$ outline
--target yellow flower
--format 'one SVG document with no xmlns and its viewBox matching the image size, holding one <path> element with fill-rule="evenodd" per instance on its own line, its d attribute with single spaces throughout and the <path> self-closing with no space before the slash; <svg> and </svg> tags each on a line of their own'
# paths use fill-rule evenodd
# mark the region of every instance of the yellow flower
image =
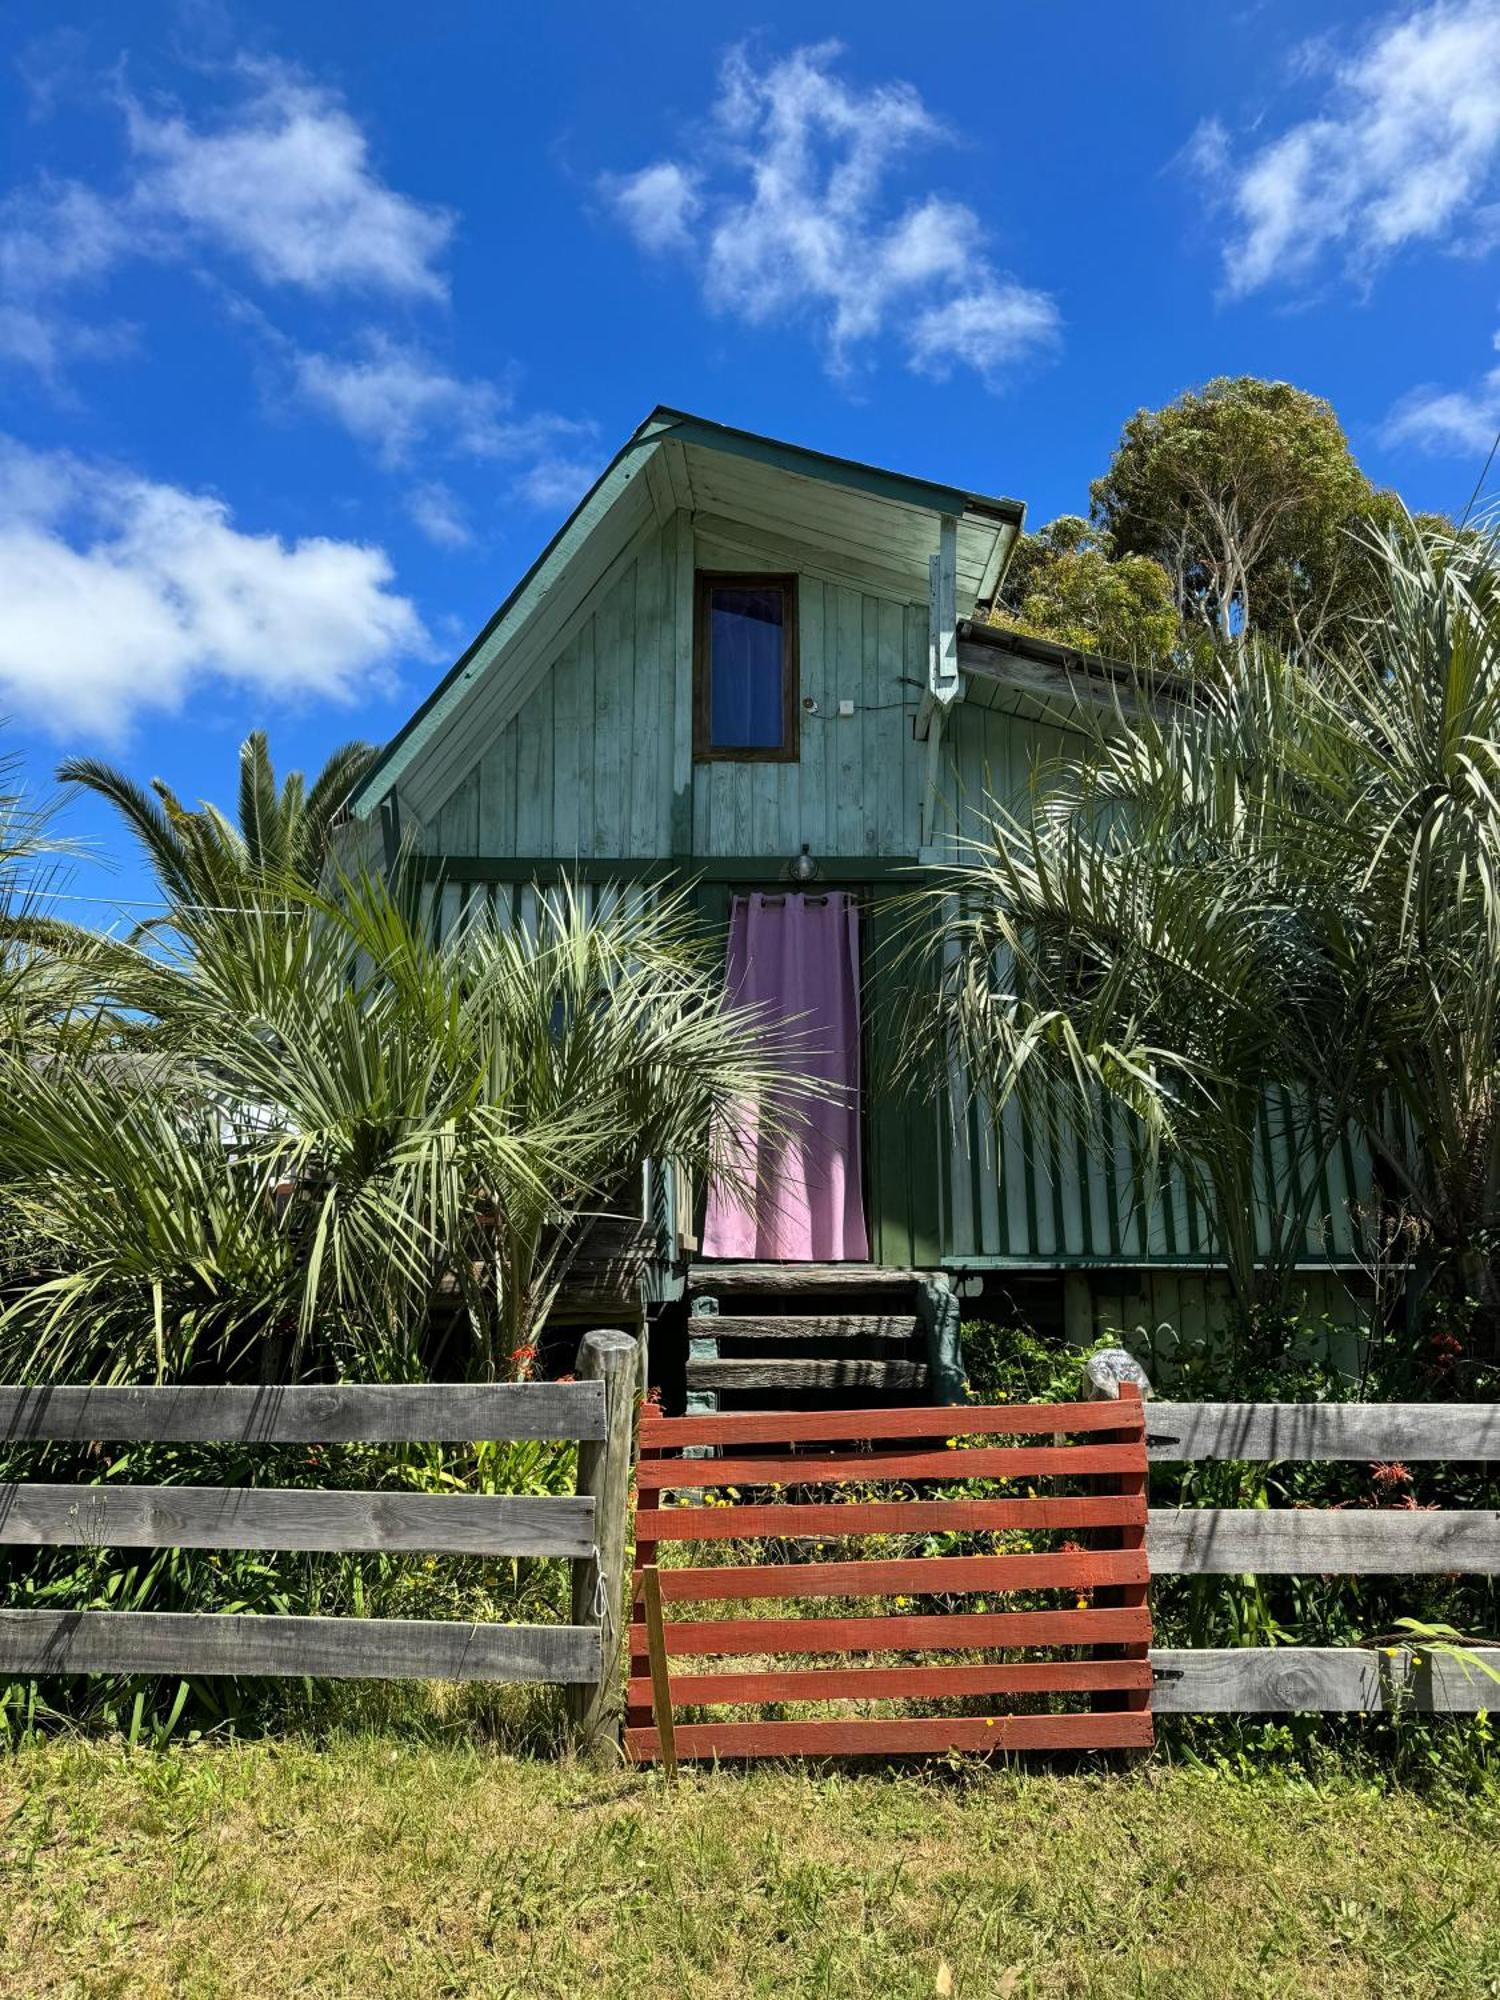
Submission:
<svg viewBox="0 0 1500 2000">
<path fill-rule="evenodd" d="M 1076 1608 L 1079 1610 L 1087 1610 L 1089 1602 L 1087 1596 L 1080 1594 L 1076 1600 Z"/>
</svg>

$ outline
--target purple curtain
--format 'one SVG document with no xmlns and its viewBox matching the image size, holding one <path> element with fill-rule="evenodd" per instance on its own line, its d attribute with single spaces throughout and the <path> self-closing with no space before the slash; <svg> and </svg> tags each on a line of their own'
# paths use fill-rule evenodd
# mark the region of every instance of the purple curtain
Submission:
<svg viewBox="0 0 1500 2000">
<path fill-rule="evenodd" d="M 861 1261 L 869 1256 L 861 1186 L 858 917 L 849 895 L 754 895 L 734 900 L 728 951 L 728 992 L 732 1003 L 762 1005 L 771 1020 L 786 1022 L 787 1066 L 837 1087 L 831 1100 L 802 1097 L 795 1104 L 803 1119 L 784 1134 L 763 1133 L 754 1105 L 742 1106 L 728 1144 L 754 1194 L 747 1200 L 724 1182 L 710 1183 L 703 1249 L 706 1257 L 767 1261 Z"/>
</svg>

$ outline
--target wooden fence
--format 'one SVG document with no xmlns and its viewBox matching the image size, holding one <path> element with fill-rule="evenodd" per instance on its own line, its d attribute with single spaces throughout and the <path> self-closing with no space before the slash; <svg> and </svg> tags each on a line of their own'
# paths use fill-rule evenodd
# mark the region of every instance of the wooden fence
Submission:
<svg viewBox="0 0 1500 2000">
<path fill-rule="evenodd" d="M 1491 1509 L 1232 1509 L 1183 1507 L 1148 1511 L 1147 1546 L 1152 1575 L 1306 1574 L 1500 1574 L 1500 1514 Z M 1374 1712 L 1395 1707 L 1458 1712 L 1500 1707 L 1500 1685 L 1472 1665 L 1414 1641 L 1393 1647 L 1152 1649 L 1155 1712 Z M 1147 1449 L 1150 1462 L 1431 1461 L 1478 1463 L 1500 1459 L 1500 1405 L 1420 1404 L 1189 1404 L 1152 1402 L 1147 1404 Z M 1500 1645 L 1472 1648 L 1489 1666 L 1500 1671 Z"/>
<path fill-rule="evenodd" d="M 58 1441 L 303 1443 L 570 1440 L 579 1444 L 576 1492 L 562 1497 L 415 1494 L 406 1492 L 23 1483 L 0 1485 L 0 1543 L 77 1547 L 127 1546 L 558 1557 L 572 1561 L 571 1623 L 550 1625 L 372 1618 L 0 1609 L 0 1673 L 56 1674 L 78 1672 L 413 1677 L 565 1684 L 579 1734 L 590 1739 L 618 1727 L 618 1672 L 627 1512 L 639 1365 L 638 1343 L 622 1333 L 594 1332 L 581 1343 L 575 1382 L 526 1384 L 269 1387 L 0 1387 L 0 1444 Z"/>
</svg>

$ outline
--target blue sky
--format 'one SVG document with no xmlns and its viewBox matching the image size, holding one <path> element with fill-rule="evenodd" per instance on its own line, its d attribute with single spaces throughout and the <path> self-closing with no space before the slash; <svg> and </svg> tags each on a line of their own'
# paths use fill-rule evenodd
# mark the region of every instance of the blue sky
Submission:
<svg viewBox="0 0 1500 2000">
<path fill-rule="evenodd" d="M 1218 372 L 1282 376 L 1332 399 L 1368 472 L 1418 507 L 1463 508 L 1500 422 L 1500 0 L 1463 0 L 1394 10 L 1291 0 L 892 7 L 509 6 L 377 0 L 352 8 L 10 0 L 0 54 L 0 715 L 38 786 L 65 754 L 105 754 L 185 795 L 233 801 L 237 741 L 264 725 L 280 763 L 311 766 L 347 736 L 386 737 L 496 604 L 616 445 L 656 402 L 1027 502 L 1033 523 L 1081 509 L 1126 417 Z M 75 803 L 65 827 L 91 849 L 72 886 L 99 922 L 147 886 L 106 814 Z"/>
</svg>

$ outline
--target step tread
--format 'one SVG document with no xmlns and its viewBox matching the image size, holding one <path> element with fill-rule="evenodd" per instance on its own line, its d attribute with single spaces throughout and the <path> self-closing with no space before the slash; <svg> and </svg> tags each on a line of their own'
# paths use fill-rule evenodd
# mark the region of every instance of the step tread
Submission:
<svg viewBox="0 0 1500 2000">
<path fill-rule="evenodd" d="M 692 1338 L 715 1338 L 722 1342 L 743 1339 L 774 1341 L 826 1341 L 833 1344 L 856 1340 L 911 1344 L 918 1336 L 918 1320 L 914 1314 L 836 1314 L 768 1316 L 736 1313 L 692 1316 L 689 1329 Z"/>
<path fill-rule="evenodd" d="M 689 1390 L 785 1389 L 789 1390 L 925 1388 L 930 1374 L 924 1361 L 842 1357 L 782 1359 L 766 1357 L 749 1359 L 688 1360 L 686 1378 Z"/>
<path fill-rule="evenodd" d="M 839 1290 L 858 1292 L 912 1288 L 934 1274 L 913 1269 L 851 1263 L 801 1263 L 711 1262 L 695 1261 L 689 1268 L 687 1281 L 691 1294 L 771 1293 L 798 1294 L 805 1292 Z"/>
</svg>

